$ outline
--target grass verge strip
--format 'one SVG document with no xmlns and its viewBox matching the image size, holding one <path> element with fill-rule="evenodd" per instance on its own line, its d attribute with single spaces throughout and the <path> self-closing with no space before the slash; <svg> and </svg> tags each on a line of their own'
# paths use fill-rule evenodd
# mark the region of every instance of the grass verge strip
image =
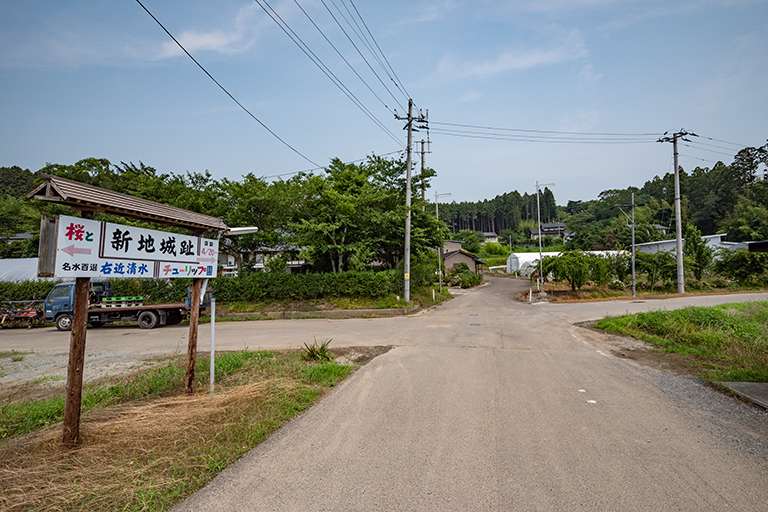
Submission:
<svg viewBox="0 0 768 512">
<path fill-rule="evenodd" d="M 699 365 L 701 377 L 711 381 L 739 381 L 768 382 L 768 302 L 748 302 L 744 303 L 726 304 L 711 307 L 692 307 L 670 311 L 657 311 L 604 318 L 595 324 L 598 328 L 635 337 L 658 346 L 664 350 L 689 356 L 693 365 Z"/>
<path fill-rule="evenodd" d="M 202 392 L 192 397 L 184 396 L 182 386 L 174 384 L 170 390 L 157 385 L 152 393 L 129 382 L 118 387 L 109 406 L 94 407 L 81 418 L 81 445 L 75 450 L 64 452 L 60 449 L 61 424 L 50 425 L 25 436 L 6 439 L 0 447 L 0 509 L 12 511 L 41 510 L 163 510 L 192 493 L 290 419 L 313 404 L 320 396 L 347 376 L 353 368 L 332 362 L 321 363 L 304 361 L 299 353 L 255 352 L 244 351 L 217 355 L 217 394 Z M 199 358 L 196 389 L 207 390 L 206 358 Z M 152 381 L 167 379 L 151 371 L 145 379 Z M 167 367 L 183 367 L 182 361 L 176 361 Z M 173 373 L 174 383 L 182 383 Z"/>
</svg>

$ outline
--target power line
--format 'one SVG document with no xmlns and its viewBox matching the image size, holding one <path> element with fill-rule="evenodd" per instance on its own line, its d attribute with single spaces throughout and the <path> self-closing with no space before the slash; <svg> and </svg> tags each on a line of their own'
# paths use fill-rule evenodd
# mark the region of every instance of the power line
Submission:
<svg viewBox="0 0 768 512">
<path fill-rule="evenodd" d="M 269 4 L 266 0 L 254 0 L 264 11 L 302 51 L 347 97 L 381 129 L 389 136 L 399 144 L 402 144 L 393 133 L 364 106 L 361 102 L 322 61 L 290 27 Z"/>
<path fill-rule="evenodd" d="M 373 46 L 366 36 L 365 33 L 352 12 L 343 0 L 339 0 L 341 4 L 349 15 L 349 20 L 344 14 L 334 1 L 335 0 L 329 0 L 337 10 L 344 20 L 367 49 L 371 55 L 377 62 L 387 76 L 395 85 L 397 88 L 397 84 L 382 60 L 374 49 Z M 400 89 L 398 89 L 407 101 L 410 98 Z M 354 8 L 361 21 L 365 24 L 356 8 Z M 386 61 L 386 59 L 382 51 L 382 56 Z"/>
<path fill-rule="evenodd" d="M 431 121 L 432 124 L 470 128 L 486 130 L 493 130 L 517 132 L 568 135 L 608 136 L 641 137 L 658 137 L 658 133 L 611 133 L 589 132 L 554 131 L 552 130 L 539 130 L 512 128 L 505 128 L 453 123 Z"/>
<path fill-rule="evenodd" d="M 350 42 L 361 57 L 369 68 L 374 74 L 379 81 L 384 87 L 396 103 L 398 103 L 398 101 L 384 82 L 365 57 L 344 28 L 330 9 L 326 3 L 325 0 L 321 0 L 323 5 L 334 20 Z"/>
<path fill-rule="evenodd" d="M 710 137 L 704 136 L 700 136 L 703 138 L 713 141 L 731 145 L 736 146 L 743 149 L 744 148 L 749 147 L 748 145 L 744 144 L 740 144 L 727 141 Z"/>
<path fill-rule="evenodd" d="M 727 151 L 733 151 L 733 149 L 716 145 L 697 141 L 691 141 L 693 144 L 720 149 Z"/>
<path fill-rule="evenodd" d="M 690 144 L 683 144 L 687 147 L 689 147 L 696 150 L 709 152 L 725 156 L 733 157 L 733 155 L 731 154 L 726 153 L 708 149 L 704 148 L 695 147 Z"/>
<path fill-rule="evenodd" d="M 316 171 L 318 170 L 325 169 L 325 167 L 316 167 L 316 168 L 299 171 L 295 171 L 273 175 L 267 176 L 263 176 L 262 178 L 266 179 L 285 176 Z M 404 150 L 397 150 L 391 152 L 382 154 L 377 156 L 388 156 L 394 154 L 402 154 Z M 368 159 L 368 157 L 364 158 L 346 162 L 344 162 L 345 165 L 364 161 Z M 375 154 L 372 156 L 376 156 Z"/>
<path fill-rule="evenodd" d="M 206 70 L 162 24 L 142 3 L 140 0 L 135 0 L 165 32 L 184 52 L 224 93 L 252 118 L 257 122 L 274 137 L 284 145 L 305 160 L 316 166 L 319 165 L 307 157 L 285 141 L 268 127 L 245 107 Z"/>
<path fill-rule="evenodd" d="M 556 143 L 595 144 L 621 144 L 644 143 L 651 143 L 656 141 L 650 139 L 614 138 L 553 136 L 493 133 L 451 130 L 438 129 L 432 128 L 431 132 L 438 135 L 444 135 L 456 137 L 471 138 L 517 142 Z"/>
<path fill-rule="evenodd" d="M 305 10 L 298 2 L 298 0 L 293 0 L 299 8 L 320 33 L 323 37 L 336 52 L 339 56 L 355 74 L 375 97 L 379 100 L 386 109 L 393 113 L 394 113 L 370 86 L 347 60 L 315 22 Z"/>
<path fill-rule="evenodd" d="M 684 157 L 709 163 L 714 164 L 718 163 L 716 162 L 696 157 L 695 157 L 681 153 L 677 153 L 680 155 L 678 156 L 684 156 Z"/>
<path fill-rule="evenodd" d="M 355 11 L 362 22 L 375 45 L 381 54 L 392 73 L 397 81 L 391 78 L 396 87 L 400 88 L 402 85 L 402 91 L 406 99 L 411 97 L 404 85 L 397 75 L 394 69 L 389 62 L 384 53 L 381 49 L 375 38 L 362 17 L 353 1 L 349 0 Z"/>
</svg>

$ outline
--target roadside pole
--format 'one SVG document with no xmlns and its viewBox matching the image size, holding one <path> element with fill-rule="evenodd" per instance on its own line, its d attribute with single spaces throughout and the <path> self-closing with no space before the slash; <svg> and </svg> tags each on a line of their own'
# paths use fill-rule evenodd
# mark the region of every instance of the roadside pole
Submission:
<svg viewBox="0 0 768 512">
<path fill-rule="evenodd" d="M 214 296 L 211 299 L 211 310 L 210 353 L 210 393 L 214 393 L 215 373 L 215 329 L 216 307 L 216 302 Z"/>
<path fill-rule="evenodd" d="M 194 385 L 195 367 L 197 346 L 199 313 L 200 307 L 200 302 L 201 278 L 193 278 L 192 291 L 190 301 L 190 320 L 188 350 L 188 360 L 185 383 L 185 390 L 186 394 L 194 394 Z"/>
<path fill-rule="evenodd" d="M 87 326 L 87 319 L 88 297 L 90 285 L 90 278 L 86 277 L 76 277 L 71 335 L 70 340 L 69 361 L 68 366 L 63 427 L 63 436 L 62 445 L 66 448 L 72 448 L 77 445 L 79 438 L 79 431 L 82 391 L 83 374 Z"/>
</svg>

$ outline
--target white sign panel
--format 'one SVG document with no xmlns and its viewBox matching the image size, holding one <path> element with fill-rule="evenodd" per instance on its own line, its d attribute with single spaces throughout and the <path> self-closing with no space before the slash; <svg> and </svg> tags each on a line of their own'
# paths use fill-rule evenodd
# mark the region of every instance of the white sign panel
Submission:
<svg viewBox="0 0 768 512">
<path fill-rule="evenodd" d="M 111 278 L 119 277 L 148 278 L 215 277 L 218 257 L 218 240 L 78 218 L 61 215 L 58 222 L 55 277 L 88 277 Z"/>
</svg>

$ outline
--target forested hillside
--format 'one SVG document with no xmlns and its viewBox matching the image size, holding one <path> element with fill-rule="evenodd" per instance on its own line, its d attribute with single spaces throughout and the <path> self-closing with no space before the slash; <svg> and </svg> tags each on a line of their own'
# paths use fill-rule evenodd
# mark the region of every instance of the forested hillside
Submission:
<svg viewBox="0 0 768 512">
<path fill-rule="evenodd" d="M 269 182 L 250 173 L 238 181 L 226 179 L 216 180 L 208 173 L 162 173 L 140 162 L 114 165 L 105 159 L 88 158 L 71 165 L 48 164 L 41 172 L 60 176 L 220 218 L 230 226 L 256 226 L 260 230 L 257 234 L 222 239 L 222 249 L 240 259 L 261 247 L 294 247 L 311 263 L 306 270 L 341 272 L 345 270 L 360 270 L 374 265 L 386 269 L 397 268 L 403 258 L 406 209 L 405 204 L 405 162 L 373 156 L 360 164 L 345 164 L 335 158 L 321 174 L 301 173 L 288 179 Z M 25 231 L 38 234 L 41 214 L 71 213 L 68 209 L 53 204 L 26 199 L 26 195 L 34 186 L 32 172 L 16 167 L 0 167 L 0 183 L 5 193 L 0 200 L 0 239 Z M 437 245 L 447 232 L 424 205 L 421 187 L 428 187 L 434 171 L 425 168 L 423 177 L 417 173 L 414 180 L 411 246 L 413 255 Z M 37 237 L 24 242 L 0 243 L 0 257 L 31 257 L 37 254 Z M 129 223 L 122 219 L 113 219 L 118 222 Z"/>
<path fill-rule="evenodd" d="M 48 164 L 42 171 L 221 218 L 230 226 L 258 226 L 260 233 L 224 241 L 223 247 L 239 257 L 261 246 L 297 246 L 315 270 L 336 272 L 375 266 L 395 269 L 402 261 L 405 215 L 405 162 L 372 156 L 361 164 L 345 164 L 335 158 L 321 174 L 301 173 L 286 180 L 270 182 L 249 173 L 239 181 L 214 179 L 210 173 L 162 173 L 140 162 L 114 165 L 105 159 L 88 158 L 72 164 Z M 768 182 L 767 178 L 768 144 L 758 148 L 745 148 L 736 154 L 733 161 L 681 172 L 683 223 L 695 225 L 703 234 L 726 233 L 731 241 L 768 239 Z M 675 229 L 673 173 L 651 179 L 640 187 L 602 191 L 595 200 L 569 199 L 565 205 L 557 206 L 553 192 L 546 187 L 540 194 L 542 222 L 562 221 L 575 236 L 568 247 L 590 250 L 611 249 L 630 246 L 632 236 L 625 217 L 615 205 L 630 203 L 634 191 L 636 205 L 636 239 L 639 243 L 671 237 Z M 414 253 L 439 244 L 439 239 L 458 233 L 496 231 L 503 243 L 530 244 L 530 230 L 536 226 L 536 195 L 511 191 L 483 201 L 440 204 L 442 227 L 435 221 L 432 206 L 422 199 L 422 187 L 428 188 L 435 171 L 426 168 L 424 177 L 414 176 L 412 248 Z M 15 167 L 4 167 L 0 169 L 0 239 L 22 232 L 38 233 L 40 214 L 68 213 L 66 208 L 25 198 L 37 179 L 31 171 Z M 37 238 L 26 241 L 0 244 L 0 257 L 28 257 L 37 255 Z"/>
<path fill-rule="evenodd" d="M 736 241 L 768 239 L 768 144 L 758 148 L 745 148 L 736 154 L 731 164 L 717 162 L 712 168 L 698 167 L 689 172 L 681 169 L 682 224 L 693 223 L 703 234 L 728 233 L 728 240 Z M 668 233 L 675 233 L 674 198 L 674 174 L 668 173 L 662 177 L 656 176 L 641 187 L 630 186 L 625 189 L 607 190 L 600 193 L 597 199 L 587 201 L 571 199 L 563 206 L 556 206 L 553 193 L 548 189 L 543 190 L 540 197 L 542 222 L 563 221 L 569 230 L 577 234 L 569 246 L 588 250 L 598 250 L 628 247 L 631 243 L 631 234 L 624 216 L 614 205 L 631 203 L 631 193 L 635 192 L 636 213 L 636 239 L 639 243 L 669 238 L 659 226 L 669 227 Z M 439 217 L 453 230 L 496 231 L 504 244 L 511 238 L 515 245 L 530 243 L 530 229 L 535 227 L 536 213 L 536 195 L 512 191 L 484 201 L 440 204 Z M 630 208 L 624 207 L 625 212 L 630 213 Z"/>
</svg>

